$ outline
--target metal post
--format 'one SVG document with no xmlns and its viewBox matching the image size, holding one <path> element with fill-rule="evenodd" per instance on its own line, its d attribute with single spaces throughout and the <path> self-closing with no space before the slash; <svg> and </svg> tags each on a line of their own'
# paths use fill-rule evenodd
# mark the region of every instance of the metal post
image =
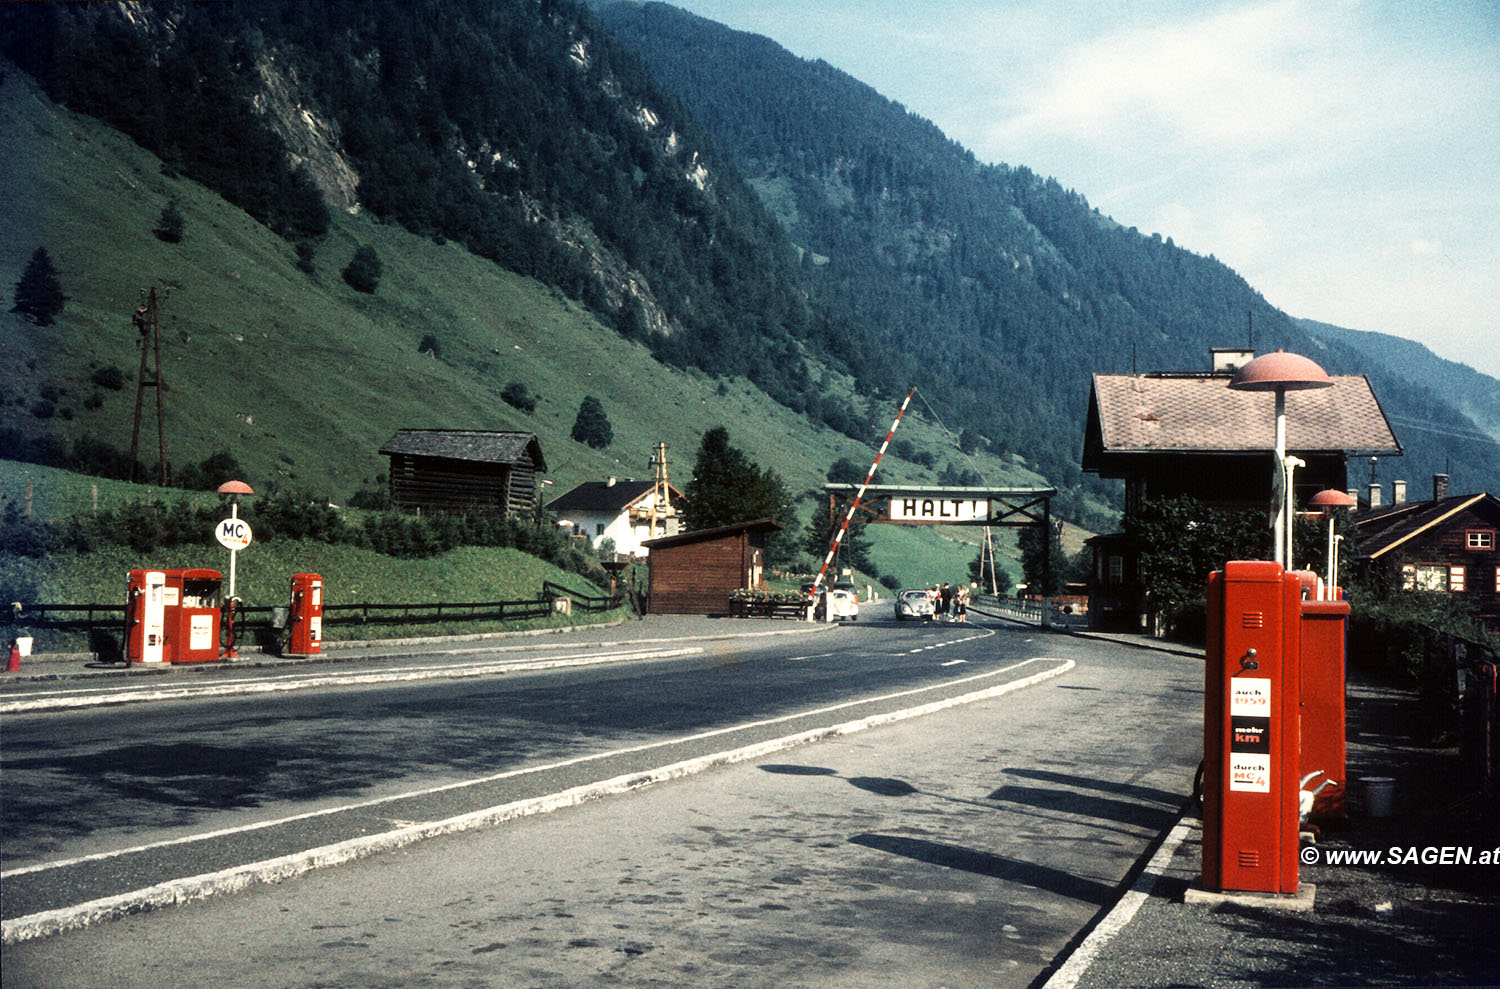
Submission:
<svg viewBox="0 0 1500 989">
<path fill-rule="evenodd" d="M 1284 541 L 1287 527 L 1285 486 L 1287 481 L 1285 464 L 1286 448 L 1285 388 L 1275 388 L 1275 418 L 1274 475 L 1276 479 L 1277 489 L 1274 493 L 1276 500 L 1276 510 L 1273 527 L 1273 561 L 1285 567 L 1287 560 Z"/>
</svg>

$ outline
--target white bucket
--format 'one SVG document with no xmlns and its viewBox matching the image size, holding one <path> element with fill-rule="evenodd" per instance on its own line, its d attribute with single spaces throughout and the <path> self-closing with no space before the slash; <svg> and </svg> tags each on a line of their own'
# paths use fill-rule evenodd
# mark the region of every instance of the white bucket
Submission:
<svg viewBox="0 0 1500 989">
<path fill-rule="evenodd" d="M 16 638 L 15 642 L 20 656 L 24 658 L 30 656 L 33 644 L 33 637 L 29 636 L 21 636 Z"/>
<path fill-rule="evenodd" d="M 1360 778 L 1362 807 L 1366 816 L 1372 818 L 1382 818 L 1392 816 L 1394 801 L 1395 779 L 1388 777 L 1370 776 Z"/>
</svg>

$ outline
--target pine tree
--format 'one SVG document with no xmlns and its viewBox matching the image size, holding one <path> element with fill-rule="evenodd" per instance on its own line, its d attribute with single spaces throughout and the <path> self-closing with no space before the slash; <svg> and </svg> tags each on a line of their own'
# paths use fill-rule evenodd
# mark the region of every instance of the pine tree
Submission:
<svg viewBox="0 0 1500 989">
<path fill-rule="evenodd" d="M 170 243 L 177 243 L 181 241 L 184 233 L 185 221 L 175 201 L 169 201 L 163 209 L 159 217 L 157 225 L 153 232 L 162 241 Z"/>
<path fill-rule="evenodd" d="M 64 306 L 66 300 L 57 272 L 44 247 L 38 247 L 31 257 L 20 279 L 16 284 L 14 293 L 15 303 L 11 311 L 18 313 L 31 322 L 40 326 L 50 326 Z"/>
<path fill-rule="evenodd" d="M 595 449 L 602 449 L 609 446 L 613 440 L 612 426 L 599 399 L 591 395 L 585 397 L 580 405 L 571 434 L 573 440 L 584 443 Z"/>
<path fill-rule="evenodd" d="M 693 468 L 693 478 L 684 489 L 683 522 L 688 530 L 700 530 L 763 518 L 773 518 L 787 528 L 768 535 L 765 546 L 766 562 L 772 564 L 786 563 L 795 557 L 798 546 L 794 505 L 784 483 L 773 470 L 760 468 L 740 450 L 730 444 L 727 429 L 720 425 L 704 433 Z"/>
</svg>

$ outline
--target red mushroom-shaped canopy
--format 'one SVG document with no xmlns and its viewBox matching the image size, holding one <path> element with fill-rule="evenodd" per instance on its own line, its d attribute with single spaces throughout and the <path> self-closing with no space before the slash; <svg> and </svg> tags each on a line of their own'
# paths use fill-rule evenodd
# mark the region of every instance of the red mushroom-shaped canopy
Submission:
<svg viewBox="0 0 1500 989">
<path fill-rule="evenodd" d="M 1330 509 L 1352 507 L 1357 506 L 1357 500 L 1346 492 L 1336 489 L 1325 489 L 1312 496 L 1309 502 L 1311 506 Z"/>
<path fill-rule="evenodd" d="M 254 494 L 253 489 L 245 482 L 238 480 L 230 480 L 222 484 L 216 489 L 217 493 L 224 494 Z"/>
<path fill-rule="evenodd" d="M 1315 362 L 1302 356 L 1278 350 L 1273 353 L 1263 355 L 1248 362 L 1237 370 L 1228 386 L 1233 389 L 1253 391 L 1300 390 L 1331 387 L 1333 383 L 1327 373 Z"/>
</svg>

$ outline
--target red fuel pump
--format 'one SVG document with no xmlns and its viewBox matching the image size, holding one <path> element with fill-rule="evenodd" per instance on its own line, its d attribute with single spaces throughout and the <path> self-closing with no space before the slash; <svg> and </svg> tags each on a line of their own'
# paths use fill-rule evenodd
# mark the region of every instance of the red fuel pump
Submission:
<svg viewBox="0 0 1500 989">
<path fill-rule="evenodd" d="M 1233 561 L 1209 577 L 1204 726 L 1204 829 L 1201 883 L 1206 890 L 1296 894 L 1299 886 L 1298 815 L 1300 730 L 1299 685 L 1301 581 L 1274 562 Z"/>
<path fill-rule="evenodd" d="M 1346 634 L 1351 605 L 1342 600 L 1305 600 L 1300 603 L 1301 737 L 1300 775 L 1311 802 L 1309 817 L 1324 821 L 1346 819 Z"/>
<path fill-rule="evenodd" d="M 322 591 L 322 580 L 319 574 L 302 573 L 293 575 L 291 579 L 291 600 L 288 616 L 288 641 L 287 654 L 300 656 L 317 655 L 321 653 Z"/>
</svg>

